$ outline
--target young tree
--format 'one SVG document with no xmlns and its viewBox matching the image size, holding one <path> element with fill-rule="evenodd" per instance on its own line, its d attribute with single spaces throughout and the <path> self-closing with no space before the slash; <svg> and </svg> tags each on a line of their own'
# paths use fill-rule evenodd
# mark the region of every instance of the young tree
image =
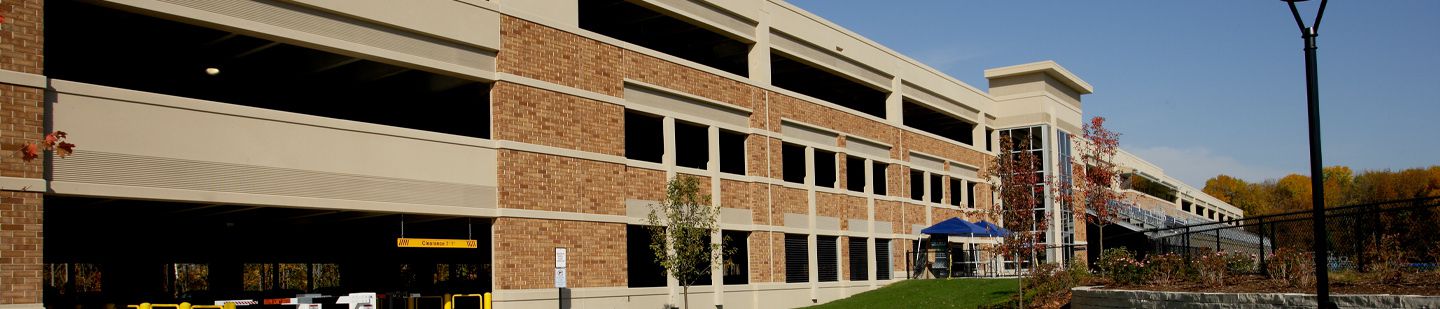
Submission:
<svg viewBox="0 0 1440 309">
<path fill-rule="evenodd" d="M 992 187 L 999 196 L 1001 205 L 996 208 L 1001 226 L 1010 231 L 1003 239 L 1001 243 L 991 248 L 996 255 L 1012 257 L 1018 267 L 1022 256 L 1034 266 L 1034 259 L 1037 253 L 1044 249 L 1043 244 L 1048 218 L 1036 215 L 1035 208 L 1043 207 L 1045 194 L 1041 158 L 1034 154 L 1026 143 L 1016 143 L 1015 140 L 1028 141 L 1028 137 L 1015 138 L 1000 138 L 1000 151 L 987 167 L 987 173 L 992 182 Z M 1022 275 L 1019 294 L 1023 306 L 1024 284 Z"/>
<path fill-rule="evenodd" d="M 1073 164 L 1083 168 L 1076 179 L 1051 179 L 1055 193 L 1059 200 L 1066 201 L 1080 213 L 1085 213 L 1087 221 L 1100 227 L 1098 233 L 1099 239 L 1098 248 L 1099 252 L 1104 252 L 1104 228 L 1118 220 L 1116 204 L 1122 202 L 1122 196 L 1116 188 L 1120 175 L 1120 167 L 1113 161 L 1119 147 L 1119 134 L 1104 127 L 1105 117 L 1093 117 L 1083 128 L 1083 135 L 1081 139 L 1073 140 L 1074 157 L 1077 162 L 1066 162 L 1061 164 Z"/>
<path fill-rule="evenodd" d="M 656 257 L 656 261 L 665 269 L 669 276 L 675 278 L 682 287 L 684 307 L 688 309 L 688 288 L 702 278 L 709 275 L 714 262 L 728 267 L 730 262 L 721 258 L 733 254 L 734 248 L 727 249 L 722 245 L 728 242 L 729 238 L 722 238 L 721 243 L 711 243 L 710 238 L 712 232 L 718 230 L 719 208 L 710 206 L 710 196 L 699 194 L 699 182 L 694 176 L 679 175 L 668 183 L 665 200 L 659 205 L 653 208 L 648 216 L 649 229 L 652 237 L 650 246 Z"/>
</svg>

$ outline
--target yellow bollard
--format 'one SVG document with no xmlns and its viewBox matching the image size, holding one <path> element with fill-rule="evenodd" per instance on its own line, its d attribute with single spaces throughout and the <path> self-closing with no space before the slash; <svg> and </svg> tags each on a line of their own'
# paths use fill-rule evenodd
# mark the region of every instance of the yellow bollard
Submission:
<svg viewBox="0 0 1440 309">
<path fill-rule="evenodd" d="M 186 302 L 183 302 L 179 304 L 178 309 L 192 309 L 192 305 L 190 303 Z"/>
<path fill-rule="evenodd" d="M 492 297 L 491 293 L 487 292 L 483 294 L 483 309 L 492 309 Z"/>
<path fill-rule="evenodd" d="M 444 309 L 454 309 L 452 294 L 443 294 L 442 298 L 443 308 Z"/>
<path fill-rule="evenodd" d="M 142 303 L 139 305 L 139 309 L 152 309 L 152 304 L 148 303 Z"/>
<path fill-rule="evenodd" d="M 226 302 L 222 305 L 222 309 L 236 309 L 236 304 L 233 302 Z"/>
</svg>

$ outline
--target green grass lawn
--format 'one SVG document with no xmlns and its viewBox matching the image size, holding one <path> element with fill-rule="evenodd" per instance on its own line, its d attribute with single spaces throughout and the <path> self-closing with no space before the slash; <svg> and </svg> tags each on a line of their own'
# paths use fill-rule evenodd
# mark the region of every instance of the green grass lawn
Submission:
<svg viewBox="0 0 1440 309">
<path fill-rule="evenodd" d="M 830 309 L 855 308 L 970 308 L 1002 302 L 1015 293 L 1017 286 L 1017 279 L 933 279 L 929 280 L 909 280 L 897 282 L 875 290 L 862 293 L 847 298 L 807 308 Z"/>
</svg>

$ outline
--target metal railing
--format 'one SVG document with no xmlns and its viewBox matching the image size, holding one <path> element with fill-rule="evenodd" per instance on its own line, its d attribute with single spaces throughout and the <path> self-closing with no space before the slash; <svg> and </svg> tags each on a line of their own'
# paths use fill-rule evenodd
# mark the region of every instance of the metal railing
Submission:
<svg viewBox="0 0 1440 309">
<path fill-rule="evenodd" d="M 1437 248 L 1440 244 L 1440 197 L 1424 197 L 1326 208 L 1324 215 L 1327 221 L 1323 234 L 1331 250 L 1326 253 L 1329 271 L 1348 270 L 1366 271 L 1375 258 L 1377 250 L 1386 250 L 1402 257 L 1404 267 L 1425 267 L 1440 258 Z M 1220 251 L 1254 253 L 1256 258 L 1255 272 L 1262 273 L 1266 271 L 1267 258 L 1279 248 L 1290 248 L 1302 252 L 1312 251 L 1314 236 L 1312 225 L 1313 213 L 1309 210 L 1256 216 L 1237 219 L 1186 224 L 1183 219 L 1167 218 L 1164 227 L 1147 229 L 1105 236 L 1106 242 L 1136 239 L 1138 235 L 1147 236 L 1149 247 L 1130 247 L 1140 256 L 1167 253 L 1181 254 L 1187 262 L 1193 261 L 1198 255 Z"/>
</svg>

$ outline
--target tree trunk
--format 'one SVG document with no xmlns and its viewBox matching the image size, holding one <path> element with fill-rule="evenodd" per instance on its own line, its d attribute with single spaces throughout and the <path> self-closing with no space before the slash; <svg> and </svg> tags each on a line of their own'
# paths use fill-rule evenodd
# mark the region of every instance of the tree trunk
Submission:
<svg viewBox="0 0 1440 309">
<path fill-rule="evenodd" d="M 688 309 L 688 284 L 682 286 L 683 302 L 682 308 Z"/>
<path fill-rule="evenodd" d="M 1024 309 L 1024 291 L 1023 286 L 1024 282 L 1023 278 L 1025 277 L 1021 273 L 1022 265 L 1017 252 L 1014 256 L 1015 268 L 1018 285 L 1017 287 L 1018 293 L 1017 309 Z"/>
</svg>

